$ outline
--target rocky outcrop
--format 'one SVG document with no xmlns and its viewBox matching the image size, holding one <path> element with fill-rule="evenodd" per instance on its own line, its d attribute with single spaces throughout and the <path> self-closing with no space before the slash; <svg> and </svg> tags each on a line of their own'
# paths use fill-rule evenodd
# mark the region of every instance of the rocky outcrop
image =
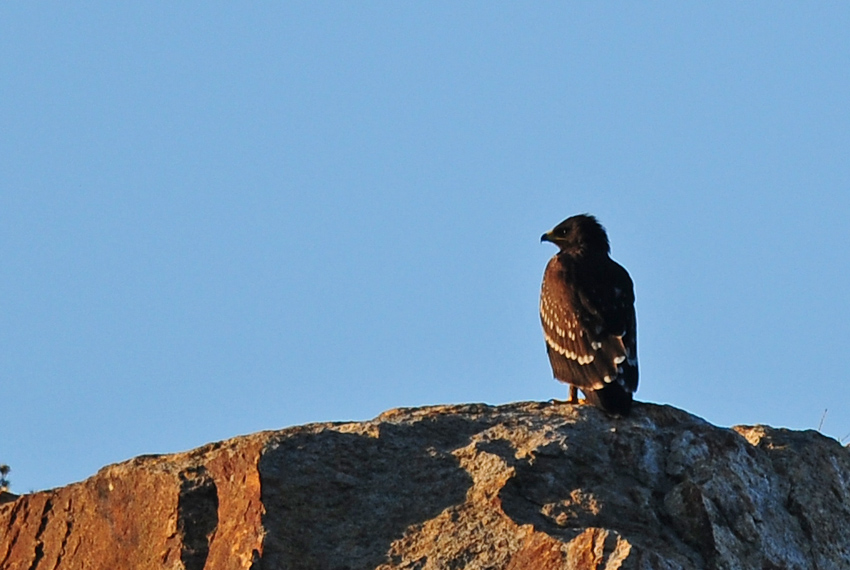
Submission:
<svg viewBox="0 0 850 570">
<path fill-rule="evenodd" d="M 611 418 L 593 407 L 543 403 L 520 403 L 502 406 L 470 405 L 393 410 L 364 423 L 315 424 L 236 438 L 180 454 L 142 457 L 105 468 L 88 480 L 59 489 L 27 495 L 0 506 L 0 567 L 4 570 L 101 569 L 147 569 L 226 570 L 239 569 L 553 569 L 850 569 L 850 451 L 814 431 L 797 432 L 760 426 L 723 429 L 671 407 L 639 403 L 629 418 Z"/>
</svg>

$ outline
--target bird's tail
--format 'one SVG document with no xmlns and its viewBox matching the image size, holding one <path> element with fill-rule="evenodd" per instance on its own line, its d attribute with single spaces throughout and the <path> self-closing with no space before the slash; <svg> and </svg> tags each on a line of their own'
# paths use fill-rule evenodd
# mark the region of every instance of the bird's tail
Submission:
<svg viewBox="0 0 850 570">
<path fill-rule="evenodd" d="M 633 397 L 632 392 L 615 383 L 605 385 L 602 389 L 583 391 L 587 402 L 607 412 L 624 416 L 629 414 L 632 405 Z"/>
</svg>

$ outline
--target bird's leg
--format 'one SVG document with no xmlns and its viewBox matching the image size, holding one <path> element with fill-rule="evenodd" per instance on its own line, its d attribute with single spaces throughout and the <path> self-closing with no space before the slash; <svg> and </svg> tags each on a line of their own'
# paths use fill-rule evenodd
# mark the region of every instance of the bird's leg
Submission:
<svg viewBox="0 0 850 570">
<path fill-rule="evenodd" d="M 586 403 L 586 400 L 579 398 L 578 392 L 578 388 L 571 384 L 569 386 L 569 395 L 568 400 L 562 401 L 555 399 L 550 400 L 551 403 L 559 405 L 565 404 L 572 405 L 580 405 Z"/>
<path fill-rule="evenodd" d="M 568 404 L 579 405 L 583 405 L 587 403 L 586 398 L 579 398 L 579 390 L 575 385 L 570 384 L 569 393 L 569 398 L 567 402 Z"/>
</svg>

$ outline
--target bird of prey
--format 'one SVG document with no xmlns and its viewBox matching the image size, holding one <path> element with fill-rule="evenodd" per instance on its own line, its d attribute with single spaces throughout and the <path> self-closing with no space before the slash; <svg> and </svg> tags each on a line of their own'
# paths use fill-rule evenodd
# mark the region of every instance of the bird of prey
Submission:
<svg viewBox="0 0 850 570">
<path fill-rule="evenodd" d="M 549 359 L 555 378 L 570 385 L 570 403 L 578 403 L 577 389 L 581 389 L 589 403 L 614 414 L 627 415 L 631 408 L 633 395 L 638 385 L 638 368 L 633 284 L 628 272 L 611 258 L 607 233 L 594 216 L 583 214 L 570 217 L 542 236 L 541 241 L 548 241 L 559 247 L 559 252 L 550 259 L 544 273 L 540 302 L 540 316 Z"/>
</svg>

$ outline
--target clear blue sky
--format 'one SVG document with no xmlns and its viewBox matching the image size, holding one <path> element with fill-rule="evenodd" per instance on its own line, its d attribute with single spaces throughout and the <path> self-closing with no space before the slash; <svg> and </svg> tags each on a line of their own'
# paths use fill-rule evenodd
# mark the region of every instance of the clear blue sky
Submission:
<svg viewBox="0 0 850 570">
<path fill-rule="evenodd" d="M 629 270 L 636 284 L 641 381 L 638 400 L 673 404 L 718 424 L 760 423 L 815 429 L 828 408 L 822 431 L 838 439 L 850 433 L 850 378 L 846 363 L 850 264 L 850 6 L 837 2 L 588 3 L 395 2 L 6 4 L 0 6 L 0 460 L 11 465 L 12 490 L 23 493 L 89 477 L 102 466 L 144 453 L 176 452 L 235 435 L 317 421 L 362 420 L 397 406 L 564 398 L 567 388 L 552 379 L 537 316 L 540 278 L 553 248 L 538 237 L 569 214 L 593 212 L 609 230 L 614 258 Z"/>
</svg>

